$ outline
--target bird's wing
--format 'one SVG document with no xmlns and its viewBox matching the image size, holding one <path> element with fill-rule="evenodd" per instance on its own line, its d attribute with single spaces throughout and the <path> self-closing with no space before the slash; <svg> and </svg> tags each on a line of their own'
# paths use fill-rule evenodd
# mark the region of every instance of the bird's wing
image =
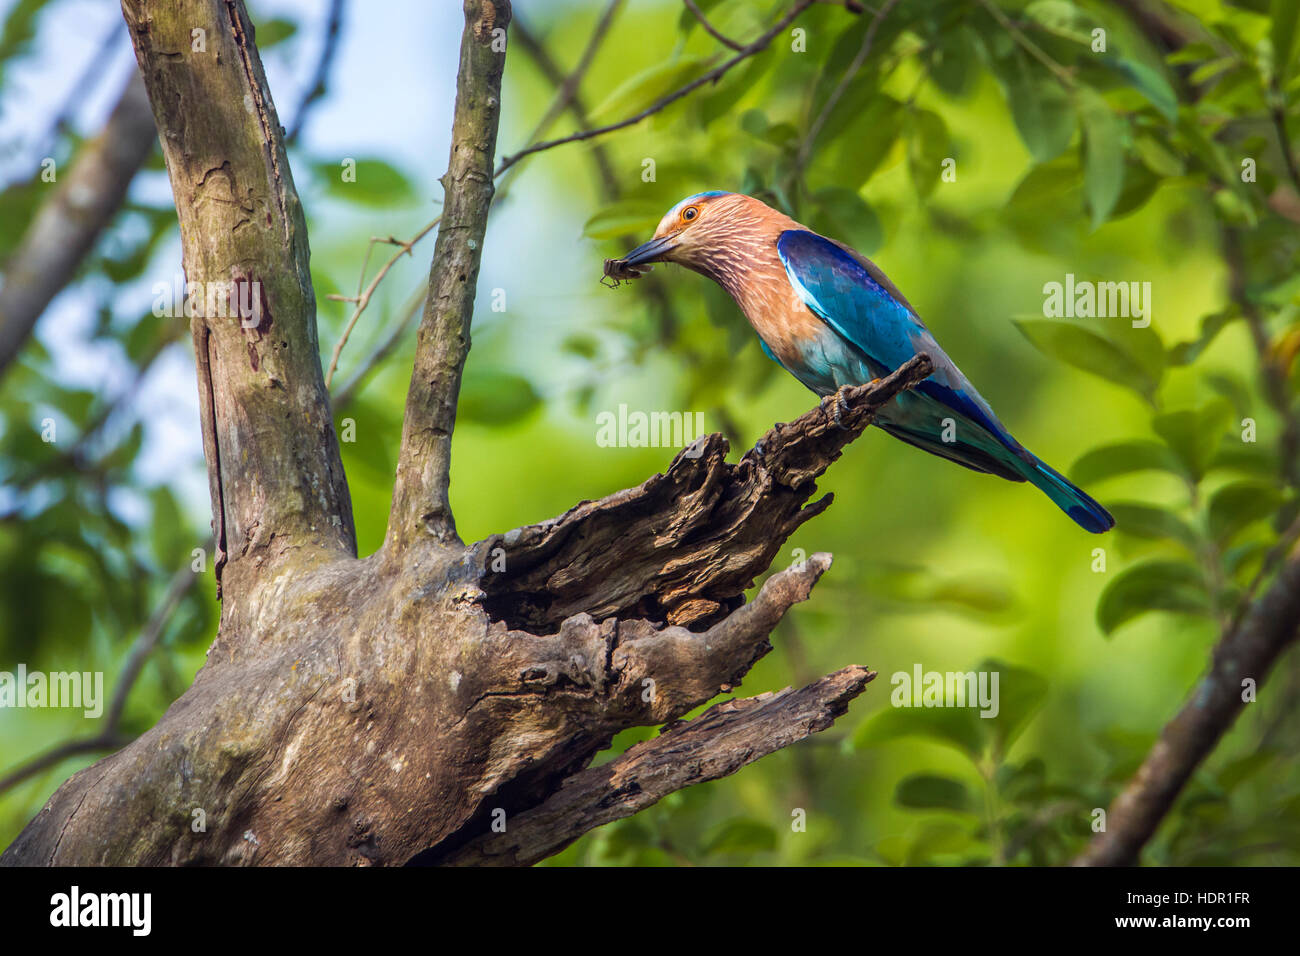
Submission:
<svg viewBox="0 0 1300 956">
<path fill-rule="evenodd" d="M 789 279 L 806 306 L 840 336 L 874 363 L 892 371 L 923 351 L 931 357 L 936 371 L 916 390 L 976 422 L 1017 455 L 1024 450 L 1009 434 L 985 401 L 938 344 L 907 301 L 873 263 L 830 240 L 806 230 L 787 230 L 778 238 L 777 251 Z"/>
</svg>

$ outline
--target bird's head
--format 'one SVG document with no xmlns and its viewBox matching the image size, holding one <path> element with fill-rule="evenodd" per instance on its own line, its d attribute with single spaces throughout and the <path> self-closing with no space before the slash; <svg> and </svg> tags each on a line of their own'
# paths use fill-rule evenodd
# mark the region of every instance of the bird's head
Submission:
<svg viewBox="0 0 1300 956">
<path fill-rule="evenodd" d="M 619 265 L 633 269 L 657 262 L 673 262 L 717 278 L 718 261 L 743 242 L 756 240 L 771 230 L 778 220 L 790 221 L 759 201 L 742 194 L 710 190 L 687 197 L 670 209 L 660 222 L 653 237 L 618 261 Z"/>
</svg>

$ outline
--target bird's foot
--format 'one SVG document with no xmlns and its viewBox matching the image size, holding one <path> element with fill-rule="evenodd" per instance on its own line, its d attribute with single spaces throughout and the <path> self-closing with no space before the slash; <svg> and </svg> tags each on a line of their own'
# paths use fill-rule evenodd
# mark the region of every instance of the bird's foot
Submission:
<svg viewBox="0 0 1300 956">
<path fill-rule="evenodd" d="M 843 387 L 834 393 L 832 402 L 833 410 L 833 419 L 836 426 L 841 430 L 851 430 L 842 422 L 842 415 L 848 411 L 848 407 L 846 402 L 843 397 Z"/>
</svg>

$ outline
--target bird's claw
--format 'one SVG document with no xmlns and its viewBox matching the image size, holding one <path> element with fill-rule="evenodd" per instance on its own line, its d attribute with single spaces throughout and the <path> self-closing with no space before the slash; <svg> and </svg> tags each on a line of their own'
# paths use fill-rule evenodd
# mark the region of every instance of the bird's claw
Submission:
<svg viewBox="0 0 1300 956">
<path fill-rule="evenodd" d="M 848 410 L 847 405 L 842 395 L 842 390 L 838 390 L 834 393 L 832 402 L 833 410 L 833 419 L 836 426 L 841 430 L 851 430 L 842 422 L 842 414 Z"/>
</svg>

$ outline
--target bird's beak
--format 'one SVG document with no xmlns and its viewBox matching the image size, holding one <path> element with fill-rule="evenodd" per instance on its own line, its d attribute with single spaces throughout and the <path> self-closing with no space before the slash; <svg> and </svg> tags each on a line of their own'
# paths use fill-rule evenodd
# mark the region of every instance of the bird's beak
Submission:
<svg viewBox="0 0 1300 956">
<path fill-rule="evenodd" d="M 638 266 L 660 261 L 676 246 L 677 235 L 668 235 L 649 240 L 636 248 L 621 260 L 626 266 Z"/>
</svg>

